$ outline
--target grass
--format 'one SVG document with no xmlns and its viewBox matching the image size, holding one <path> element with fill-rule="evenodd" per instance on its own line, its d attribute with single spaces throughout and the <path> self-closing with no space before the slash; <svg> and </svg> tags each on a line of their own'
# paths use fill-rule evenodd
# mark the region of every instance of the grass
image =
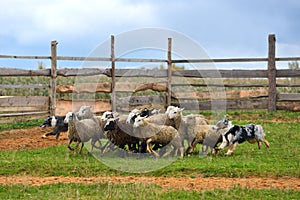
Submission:
<svg viewBox="0 0 300 200">
<path fill-rule="evenodd" d="M 292 177 L 300 177 L 300 136 L 298 132 L 300 129 L 300 123 L 262 123 L 266 133 L 271 146 L 269 150 L 263 146 L 259 151 L 256 144 L 244 143 L 238 146 L 233 156 L 225 157 L 223 152 L 215 156 L 201 156 L 197 153 L 191 156 L 187 156 L 182 160 L 178 159 L 173 162 L 168 162 L 168 158 L 164 159 L 138 159 L 129 157 L 125 158 L 115 157 L 109 158 L 109 162 L 114 164 L 114 169 L 112 169 L 100 162 L 92 156 L 87 154 L 87 149 L 84 149 L 83 155 L 73 155 L 66 147 L 66 145 L 51 147 L 45 149 L 12 151 L 6 151 L 0 152 L 0 169 L 1 167 L 0 175 L 8 175 L 23 174 L 35 176 L 82 176 L 111 175 L 127 175 L 131 173 L 114 170 L 125 166 L 130 168 L 126 171 L 134 171 L 136 166 L 140 167 L 138 172 L 145 171 L 149 171 L 149 165 L 154 164 L 159 164 L 166 162 L 167 166 L 155 171 L 144 173 L 147 176 L 196 176 L 200 175 L 208 177 L 213 176 L 238 177 L 258 176 L 263 177 L 273 176 L 274 177 L 281 177 L 285 176 Z"/>
<path fill-rule="evenodd" d="M 228 177 L 293 177 L 300 178 L 300 123 L 292 123 L 299 120 L 299 113 L 280 111 L 273 113 L 267 113 L 263 111 L 232 111 L 228 113 L 237 124 L 244 124 L 252 122 L 262 124 L 271 146 L 268 150 L 263 144 L 259 151 L 256 144 L 244 143 L 238 146 L 233 156 L 225 157 L 223 152 L 215 156 L 199 156 L 199 144 L 196 153 L 190 156 L 186 156 L 183 160 L 178 159 L 169 163 L 167 159 L 138 159 L 130 157 L 123 158 L 115 157 L 110 158 L 109 162 L 113 163 L 117 166 L 126 166 L 130 168 L 145 169 L 155 163 L 162 163 L 166 161 L 166 166 L 157 170 L 143 173 L 130 173 L 110 168 L 87 153 L 87 149 L 84 149 L 83 155 L 74 155 L 67 149 L 66 145 L 56 146 L 43 149 L 10 151 L 0 151 L 0 176 L 24 175 L 45 177 L 54 176 L 88 177 L 95 176 L 128 176 L 126 175 L 165 177 Z M 41 186 L 15 185 L 0 186 L 0 199 L 96 199 L 211 199 L 221 198 L 226 199 L 300 199 L 300 191 L 284 189 L 254 189 L 235 187 L 229 190 L 218 189 L 203 191 L 188 191 L 170 189 L 166 190 L 157 185 L 151 184 L 116 184 L 104 183 L 84 184 L 80 183 L 64 184 L 61 183 Z M 24 128 L 39 125 L 39 121 L 2 127 L 1 130 L 15 128 Z M 211 112 L 204 112 L 204 116 L 213 116 Z M 269 122 L 275 119 L 281 122 Z"/>
<path fill-rule="evenodd" d="M 45 119 L 41 119 L 37 120 L 33 120 L 21 122 L 7 123 L 1 123 L 0 126 L 0 131 L 15 129 L 21 129 L 28 128 L 32 127 L 39 126 L 42 124 Z"/>
<path fill-rule="evenodd" d="M 74 183 L 70 184 L 63 184 L 59 183 L 59 184 L 46 185 L 37 187 L 25 185 L 0 186 L 0 198 L 3 199 L 48 199 L 114 199 L 169 199 L 205 199 L 209 200 L 218 199 L 221 197 L 221 199 L 264 199 L 266 200 L 271 199 L 299 199 L 300 191 L 289 190 L 269 189 L 255 190 L 257 189 L 244 189 L 239 187 L 235 187 L 230 190 L 220 190 L 222 189 L 194 192 L 189 192 L 181 190 L 164 190 L 159 186 L 151 184 L 111 184 L 107 183 L 89 184 Z"/>
</svg>

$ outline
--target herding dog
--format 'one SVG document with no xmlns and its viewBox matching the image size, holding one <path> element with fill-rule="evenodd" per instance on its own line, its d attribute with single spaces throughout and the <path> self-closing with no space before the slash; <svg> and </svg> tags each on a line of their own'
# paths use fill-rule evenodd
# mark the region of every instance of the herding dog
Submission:
<svg viewBox="0 0 300 200">
<path fill-rule="evenodd" d="M 53 129 L 53 131 L 45 134 L 41 137 L 46 138 L 50 135 L 56 135 L 56 139 L 58 139 L 60 134 L 60 132 L 64 132 L 68 131 L 68 124 L 66 123 L 64 123 L 65 116 L 50 116 L 39 126 L 43 129 L 47 127 L 52 127 Z"/>
<path fill-rule="evenodd" d="M 265 135 L 263 129 L 261 125 L 249 124 L 242 126 L 235 125 L 228 130 L 224 135 L 226 140 L 229 145 L 229 147 L 228 152 L 224 155 L 231 155 L 237 145 L 247 141 L 250 143 L 254 143 L 257 142 L 259 150 L 261 147 L 260 142 L 264 142 L 267 148 L 269 148 L 269 142 L 265 139 Z M 231 139 L 229 139 L 229 135 L 231 135 Z"/>
</svg>

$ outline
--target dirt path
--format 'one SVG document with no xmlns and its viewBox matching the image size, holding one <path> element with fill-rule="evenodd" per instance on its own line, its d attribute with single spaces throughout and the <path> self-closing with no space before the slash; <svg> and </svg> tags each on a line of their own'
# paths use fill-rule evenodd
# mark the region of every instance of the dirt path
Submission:
<svg viewBox="0 0 300 200">
<path fill-rule="evenodd" d="M 35 128 L 21 129 L 17 129 L 6 131 L 4 131 L 0 132 L 0 151 L 9 150 L 31 149 L 45 148 L 51 146 L 66 144 L 67 144 L 67 133 L 61 133 L 60 136 L 59 140 L 55 140 L 55 136 L 50 136 L 45 139 L 41 137 L 46 133 L 51 132 L 51 128 L 46 128 L 48 129 L 43 130 L 39 127 L 33 127 Z"/>
<path fill-rule="evenodd" d="M 248 188 L 276 188 L 300 190 L 300 178 L 260 178 L 256 177 L 246 178 L 230 178 L 214 177 L 206 178 L 198 177 L 194 178 L 184 177 L 177 178 L 169 177 L 154 177 L 126 176 L 104 177 L 91 177 L 87 178 L 77 177 L 41 177 L 19 176 L 0 176 L 0 185 L 20 184 L 37 186 L 41 185 L 60 183 L 99 183 L 108 182 L 113 184 L 120 183 L 151 183 L 159 185 L 166 189 L 194 190 L 198 191 L 200 190 L 221 189 L 228 189 L 237 186 Z M 38 127 L 27 129 L 20 129 L 0 132 L 0 151 L 11 150 L 44 148 L 47 147 L 57 145 L 67 144 L 67 133 L 62 133 L 60 139 L 57 141 L 53 135 L 43 140 L 42 135 L 52 130 L 50 129 L 46 130 L 42 130 Z"/>
<path fill-rule="evenodd" d="M 190 191 L 210 190 L 215 189 L 229 189 L 238 186 L 244 188 L 253 188 L 257 189 L 270 188 L 274 188 L 289 189 L 300 190 L 300 179 L 294 178 L 287 178 L 289 179 L 282 178 L 278 179 L 270 178 L 258 178 L 254 177 L 248 178 L 223 178 L 219 177 L 203 178 L 194 178 L 182 177 L 178 178 L 168 177 L 146 177 L 128 176 L 100 177 L 90 177 L 86 178 L 78 177 L 39 177 L 17 176 L 13 176 L 11 177 L 0 177 L 0 184 L 3 185 L 19 184 L 37 186 L 50 184 L 63 183 L 84 183 L 88 184 L 97 183 L 105 183 L 107 182 L 112 184 L 129 183 L 139 183 L 154 184 L 162 186 L 165 189 L 174 189 Z"/>
</svg>

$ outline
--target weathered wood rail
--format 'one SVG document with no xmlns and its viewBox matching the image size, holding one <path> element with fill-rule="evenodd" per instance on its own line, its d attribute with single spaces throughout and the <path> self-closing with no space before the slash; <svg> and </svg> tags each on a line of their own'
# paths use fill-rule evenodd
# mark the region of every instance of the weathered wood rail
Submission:
<svg viewBox="0 0 300 200">
<path fill-rule="evenodd" d="M 49 88 L 49 97 L 38 96 L 30 97 L 10 97 L 0 96 L 0 117 L 11 117 L 23 115 L 30 115 L 45 114 L 56 115 L 58 108 L 63 111 L 66 104 L 82 105 L 92 103 L 88 101 L 61 101 L 56 99 L 57 94 L 70 93 L 94 93 L 102 92 L 111 94 L 110 101 L 95 100 L 98 113 L 107 110 L 125 110 L 130 108 L 122 108 L 122 105 L 129 103 L 131 107 L 143 104 L 160 104 L 164 106 L 173 104 L 185 107 L 186 110 L 193 109 L 195 102 L 186 101 L 190 99 L 196 100 L 196 103 L 200 110 L 210 110 L 213 103 L 216 108 L 225 104 L 227 109 L 266 109 L 271 112 L 287 107 L 278 106 L 277 102 L 289 102 L 294 103 L 300 101 L 300 94 L 297 93 L 287 94 L 277 92 L 276 88 L 281 87 L 300 87 L 300 84 L 280 84 L 276 83 L 276 78 L 295 78 L 300 77 L 300 70 L 296 70 L 276 69 L 276 62 L 281 61 L 299 61 L 300 57 L 285 57 L 281 58 L 275 57 L 275 35 L 268 35 L 268 58 L 240 58 L 218 59 L 192 59 L 186 60 L 172 59 L 172 38 L 168 39 L 167 59 L 116 58 L 114 52 L 114 36 L 111 37 L 111 58 L 95 57 L 81 57 L 57 56 L 57 41 L 51 41 L 51 56 L 22 56 L 0 55 L 0 59 L 51 59 L 51 69 L 31 70 L 11 68 L 0 68 L 0 77 L 33 76 L 41 76 L 50 77 L 49 84 L 10 85 L 0 83 L 0 89 L 6 89 L 17 88 L 21 89 L 36 88 Z M 179 63 L 209 63 L 211 62 L 266 62 L 267 69 L 263 70 L 180 70 L 176 71 L 172 70 L 172 64 Z M 226 98 L 220 97 L 215 93 L 207 91 L 202 92 L 198 91 L 174 92 L 174 89 L 185 86 L 190 86 L 196 88 L 200 87 L 231 88 L 248 88 L 246 87 L 264 88 L 263 93 L 256 94 L 242 95 L 237 92 L 227 91 L 225 93 Z M 209 83 L 210 84 L 201 83 L 171 83 L 177 77 L 200 79 L 207 78 L 217 79 L 221 78 L 226 79 L 246 78 L 253 79 L 266 79 L 268 83 L 260 84 L 235 83 L 231 84 Z M 58 76 L 64 77 L 87 76 L 95 76 L 102 75 L 112 78 L 110 82 L 90 83 L 84 83 L 73 85 L 61 85 L 57 86 L 56 80 Z M 84 61 L 107 61 L 111 62 L 111 68 L 73 68 L 57 69 L 57 60 Z M 168 68 L 164 70 L 158 69 L 115 69 L 115 62 L 145 62 L 166 63 Z M 133 77 L 162 78 L 166 81 L 142 83 L 119 83 L 116 79 L 122 77 Z M 161 93 L 156 96 L 147 96 L 143 97 L 135 96 L 130 96 L 123 98 L 116 97 L 116 92 L 133 93 L 150 89 Z M 180 98 L 180 102 L 176 101 Z"/>
</svg>

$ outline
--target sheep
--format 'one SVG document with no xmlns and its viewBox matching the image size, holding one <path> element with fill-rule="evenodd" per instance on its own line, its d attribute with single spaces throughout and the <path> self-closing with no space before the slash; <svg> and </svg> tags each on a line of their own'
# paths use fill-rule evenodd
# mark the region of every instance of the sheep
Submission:
<svg viewBox="0 0 300 200">
<path fill-rule="evenodd" d="M 139 132 L 142 134 L 142 138 L 147 138 L 145 139 L 146 143 L 146 151 L 149 153 L 153 153 L 156 157 L 160 157 L 158 153 L 153 150 L 150 145 L 151 143 L 158 144 L 166 145 L 169 144 L 173 146 L 175 150 L 175 154 L 173 155 L 177 155 L 177 152 L 179 149 L 180 153 L 180 158 L 183 158 L 184 154 L 184 148 L 182 145 L 181 141 L 180 136 L 177 130 L 171 126 L 162 125 L 158 125 L 151 123 L 149 123 L 146 117 L 142 117 L 138 116 L 135 120 L 133 127 L 140 130 Z M 169 151 L 163 154 L 162 157 L 166 157 L 170 154 L 172 150 L 169 150 Z"/>
<path fill-rule="evenodd" d="M 104 123 L 105 122 L 109 119 L 112 118 L 118 118 L 119 116 L 120 115 L 116 112 L 108 111 L 106 111 L 102 114 L 101 119 Z"/>
<path fill-rule="evenodd" d="M 87 119 L 79 120 L 75 113 L 69 112 L 68 114 L 67 112 L 64 122 L 69 124 L 68 125 L 68 140 L 69 138 L 68 144 L 68 148 L 76 153 L 76 151 L 75 151 L 78 147 L 80 143 L 82 144 L 80 150 L 79 149 L 79 154 L 81 154 L 84 143 L 89 141 L 90 139 L 91 141 L 91 149 L 88 153 L 92 153 L 94 147 L 96 148 L 100 148 L 101 144 L 100 140 L 102 132 L 99 126 L 98 121 L 96 118 Z M 78 142 L 77 143 L 75 149 L 71 148 L 70 144 L 74 141 Z M 99 147 L 96 146 L 96 142 L 99 142 Z"/>
<path fill-rule="evenodd" d="M 182 115 L 182 111 L 185 109 L 173 106 L 169 106 L 166 111 L 167 119 L 165 124 L 168 125 L 172 126 L 179 131 L 180 137 L 181 135 L 182 142 L 182 144 L 186 138 L 187 142 L 190 147 L 192 141 L 195 137 L 195 134 L 196 126 L 201 125 L 208 125 L 208 121 L 204 117 L 204 116 L 196 114 L 192 114 L 185 116 Z"/>
<path fill-rule="evenodd" d="M 136 150 L 136 146 L 139 142 L 139 139 L 135 137 L 132 135 L 133 131 L 133 129 L 132 125 L 126 124 L 125 120 L 121 121 L 120 122 L 119 118 L 112 118 L 108 119 L 104 127 L 105 134 L 111 143 L 117 146 L 122 149 L 125 149 L 125 146 L 128 145 L 129 150 Z M 107 144 L 102 152 L 105 153 L 110 145 Z"/>
<path fill-rule="evenodd" d="M 216 144 L 221 143 L 220 147 L 224 145 L 224 135 L 232 126 L 232 122 L 225 118 L 220 121 L 215 124 L 217 125 L 199 125 L 195 127 L 194 128 L 195 132 L 195 136 L 187 151 L 188 153 L 192 153 L 194 150 L 197 144 L 200 143 L 202 144 L 202 152 L 206 152 L 207 151 L 207 147 L 213 147 L 213 154 L 217 153 L 220 149 Z M 206 147 L 205 151 L 204 149 L 205 145 Z M 227 145 L 225 143 L 225 145 L 223 148 Z"/>
<path fill-rule="evenodd" d="M 213 148 L 213 152 L 211 153 L 216 153 L 215 150 L 216 147 L 217 149 L 217 144 L 221 142 L 222 142 L 222 134 L 227 133 L 225 132 L 229 130 L 226 128 L 222 129 L 218 129 L 215 125 L 195 125 L 197 126 L 193 127 L 194 131 L 194 137 L 192 141 L 189 145 L 189 147 L 187 151 L 187 153 L 193 153 L 195 148 L 198 143 L 201 143 L 202 145 L 202 152 L 205 153 L 207 152 L 208 148 L 208 147 Z"/>
<path fill-rule="evenodd" d="M 136 117 L 139 116 L 143 117 L 145 116 L 149 117 L 154 115 L 159 114 L 160 110 L 161 109 L 156 109 L 152 108 L 152 109 L 145 108 L 141 110 L 136 108 L 134 109 L 129 113 L 127 118 L 126 121 L 127 124 L 133 124 Z"/>
<path fill-rule="evenodd" d="M 94 117 L 94 113 L 92 111 L 92 106 L 81 106 L 79 110 L 76 114 L 79 120 L 85 119 L 89 119 Z"/>
</svg>

